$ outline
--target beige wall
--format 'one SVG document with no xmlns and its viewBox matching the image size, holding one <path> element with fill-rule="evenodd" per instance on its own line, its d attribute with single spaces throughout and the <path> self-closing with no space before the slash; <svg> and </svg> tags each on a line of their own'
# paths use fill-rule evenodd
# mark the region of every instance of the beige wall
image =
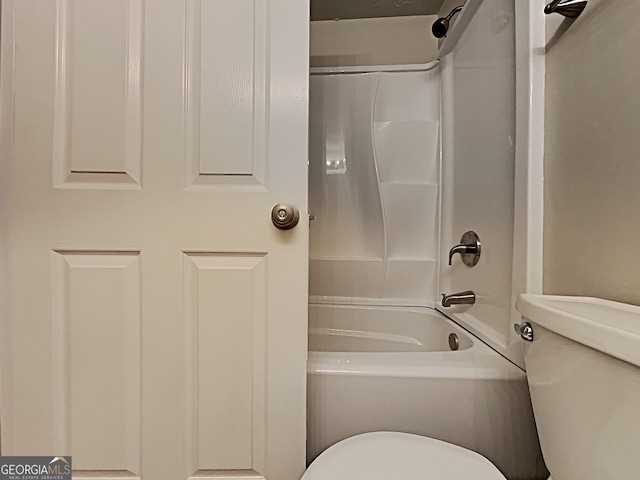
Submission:
<svg viewBox="0 0 640 480">
<path fill-rule="evenodd" d="M 438 43 L 431 33 L 431 25 L 437 17 L 432 14 L 422 16 L 375 18 L 332 21 L 311 21 L 310 45 L 311 66 L 349 66 L 405 64 L 425 63 L 436 59 Z"/>
<path fill-rule="evenodd" d="M 640 305 L 640 257 L 636 245 L 640 240 L 640 62 L 637 57 L 640 50 L 640 2 L 636 0 L 589 0 L 587 9 L 575 23 L 552 14 L 549 18 L 546 69 L 544 280 L 545 293 L 598 296 Z"/>
<path fill-rule="evenodd" d="M 327 20 L 365 18 L 422 15 L 431 15 L 437 12 L 444 0 L 393 0 L 310 0 L 310 11 L 312 20 Z"/>
</svg>

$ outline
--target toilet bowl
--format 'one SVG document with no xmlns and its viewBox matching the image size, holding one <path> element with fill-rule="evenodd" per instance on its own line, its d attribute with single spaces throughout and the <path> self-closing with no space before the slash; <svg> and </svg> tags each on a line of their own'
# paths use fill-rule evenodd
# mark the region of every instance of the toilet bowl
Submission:
<svg viewBox="0 0 640 480">
<path fill-rule="evenodd" d="M 640 441 L 640 350 L 640 307 L 595 298 L 534 295 L 521 295 L 516 306 L 523 317 L 523 323 L 516 326 L 524 341 L 527 377 L 543 455 L 549 471 L 555 480 L 637 479 L 636 449 Z M 319 455 L 303 475 L 302 480 L 408 480 L 412 479 L 483 480 L 506 480 L 500 471 L 486 458 L 467 449 L 427 437 L 397 432 L 374 432 L 354 436 L 332 446 Z"/>
<path fill-rule="evenodd" d="M 364 480 L 419 479 L 480 480 L 506 480 L 495 466 L 481 455 L 461 447 L 442 441 L 417 435 L 394 432 L 375 432 L 354 436 L 338 443 L 329 448 L 316 459 L 303 475 L 302 480 Z"/>
</svg>

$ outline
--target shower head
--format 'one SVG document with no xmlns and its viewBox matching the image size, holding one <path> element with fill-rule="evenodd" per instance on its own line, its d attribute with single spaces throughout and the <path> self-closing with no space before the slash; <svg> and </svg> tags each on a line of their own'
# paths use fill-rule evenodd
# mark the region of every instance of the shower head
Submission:
<svg viewBox="0 0 640 480">
<path fill-rule="evenodd" d="M 449 26 L 451 17 L 457 13 L 461 11 L 464 5 L 461 5 L 456 7 L 445 17 L 438 18 L 432 25 L 432 31 L 433 35 L 437 38 L 442 38 L 446 36 Z"/>
<path fill-rule="evenodd" d="M 447 31 L 449 27 L 449 20 L 445 17 L 439 18 L 433 23 L 432 27 L 432 31 L 433 35 L 437 38 L 442 38 L 446 36 Z"/>
</svg>

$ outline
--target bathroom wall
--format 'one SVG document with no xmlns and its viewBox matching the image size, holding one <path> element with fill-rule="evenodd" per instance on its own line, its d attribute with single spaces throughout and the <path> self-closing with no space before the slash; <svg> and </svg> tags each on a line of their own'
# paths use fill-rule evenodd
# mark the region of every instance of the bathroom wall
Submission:
<svg viewBox="0 0 640 480">
<path fill-rule="evenodd" d="M 435 14 L 442 4 L 444 0 L 335 0 L 310 0 L 310 11 L 312 20 L 326 20 L 364 18 L 424 15 Z"/>
<path fill-rule="evenodd" d="M 640 47 L 640 31 L 637 24 L 640 17 L 640 2 L 631 0 L 589 0 L 586 10 L 574 21 L 551 14 L 547 20 L 545 129 L 545 214 L 544 237 L 544 292 L 550 294 L 584 295 L 601 297 L 640 305 L 640 262 L 633 246 L 640 237 L 640 63 L 637 58 Z"/>
<path fill-rule="evenodd" d="M 311 22 L 310 43 L 311 67 L 382 65 L 428 63 L 437 57 L 438 42 L 431 34 L 431 25 L 437 17 L 433 14 L 416 16 L 319 21 Z"/>
</svg>

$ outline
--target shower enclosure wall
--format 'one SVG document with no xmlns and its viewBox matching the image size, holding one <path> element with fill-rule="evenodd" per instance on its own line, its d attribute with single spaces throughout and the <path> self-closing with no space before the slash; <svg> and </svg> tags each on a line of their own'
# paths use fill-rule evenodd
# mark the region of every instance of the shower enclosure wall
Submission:
<svg viewBox="0 0 640 480">
<path fill-rule="evenodd" d="M 514 307 L 518 293 L 541 291 L 542 163 L 542 89 L 543 75 L 539 57 L 544 40 L 541 1 L 519 2 L 512 0 L 468 0 L 440 47 L 438 60 L 430 64 L 367 68 L 311 69 L 309 207 L 313 218 L 310 234 L 310 310 L 321 316 L 312 326 L 330 345 L 341 345 L 340 350 L 310 346 L 308 406 L 308 460 L 344 436 L 378 429 L 407 431 L 446 440 L 480 452 L 496 464 L 509 480 L 547 479 L 537 440 L 525 376 L 522 342 L 511 326 L 520 318 Z M 401 318 L 408 312 L 432 312 L 434 308 L 471 333 L 472 348 L 486 348 L 490 368 L 477 356 L 464 357 L 464 350 L 424 353 L 418 344 L 429 328 L 416 321 L 416 333 L 403 332 Z M 483 245 L 478 265 L 468 267 L 457 254 L 449 266 L 448 251 L 470 230 L 476 231 Z M 441 296 L 469 290 L 475 293 L 475 304 L 442 307 Z M 387 354 L 375 348 L 357 350 L 364 341 L 372 345 L 382 340 L 397 343 Z M 358 311 L 367 327 L 357 327 L 342 318 L 341 312 Z M 473 386 L 467 395 L 455 392 L 470 380 Z M 443 379 L 443 388 L 426 379 Z M 451 323 L 442 315 L 443 326 Z"/>
<path fill-rule="evenodd" d="M 518 293 L 537 290 L 526 277 L 527 231 L 515 208 L 518 165 L 516 138 L 516 7 L 514 0 L 468 0 L 441 46 L 439 61 L 419 67 L 408 66 L 369 73 L 353 68 L 343 68 L 341 75 L 317 68 L 311 76 L 310 165 L 310 211 L 314 216 L 310 236 L 310 302 L 426 306 L 435 307 L 524 369 L 522 345 L 511 325 L 519 318 L 513 304 Z M 479 263 L 471 269 L 456 256 L 449 267 L 446 255 L 468 229 L 477 232 L 483 245 Z M 474 305 L 440 306 L 440 295 L 459 292 L 472 289 L 477 297 Z"/>
<path fill-rule="evenodd" d="M 440 263 L 440 289 L 443 294 L 472 289 L 476 295 L 476 303 L 472 307 L 458 306 L 438 309 L 475 334 L 492 347 L 524 369 L 522 342 L 513 329 L 513 323 L 519 321 L 519 315 L 515 310 L 515 298 L 527 290 L 512 279 L 518 273 L 514 267 L 525 246 L 514 244 L 515 224 L 516 112 L 516 56 L 515 51 L 516 3 L 512 0 L 486 0 L 470 4 L 478 9 L 470 16 L 468 10 L 462 12 L 454 28 L 466 27 L 453 46 L 442 44 L 450 52 L 441 56 L 443 127 L 442 163 L 443 167 L 441 245 L 446 250 L 457 244 L 465 231 L 474 230 L 482 241 L 482 255 L 477 265 L 471 269 L 455 258 L 450 267 L 444 257 Z"/>
<path fill-rule="evenodd" d="M 317 68 L 311 76 L 310 165 L 309 211 L 314 215 L 310 240 L 310 293 L 312 302 L 377 304 L 433 306 L 437 296 L 440 174 L 439 164 L 440 82 L 437 62 L 408 71 L 360 73 L 355 69 L 346 69 L 344 74 L 328 74 Z"/>
</svg>

